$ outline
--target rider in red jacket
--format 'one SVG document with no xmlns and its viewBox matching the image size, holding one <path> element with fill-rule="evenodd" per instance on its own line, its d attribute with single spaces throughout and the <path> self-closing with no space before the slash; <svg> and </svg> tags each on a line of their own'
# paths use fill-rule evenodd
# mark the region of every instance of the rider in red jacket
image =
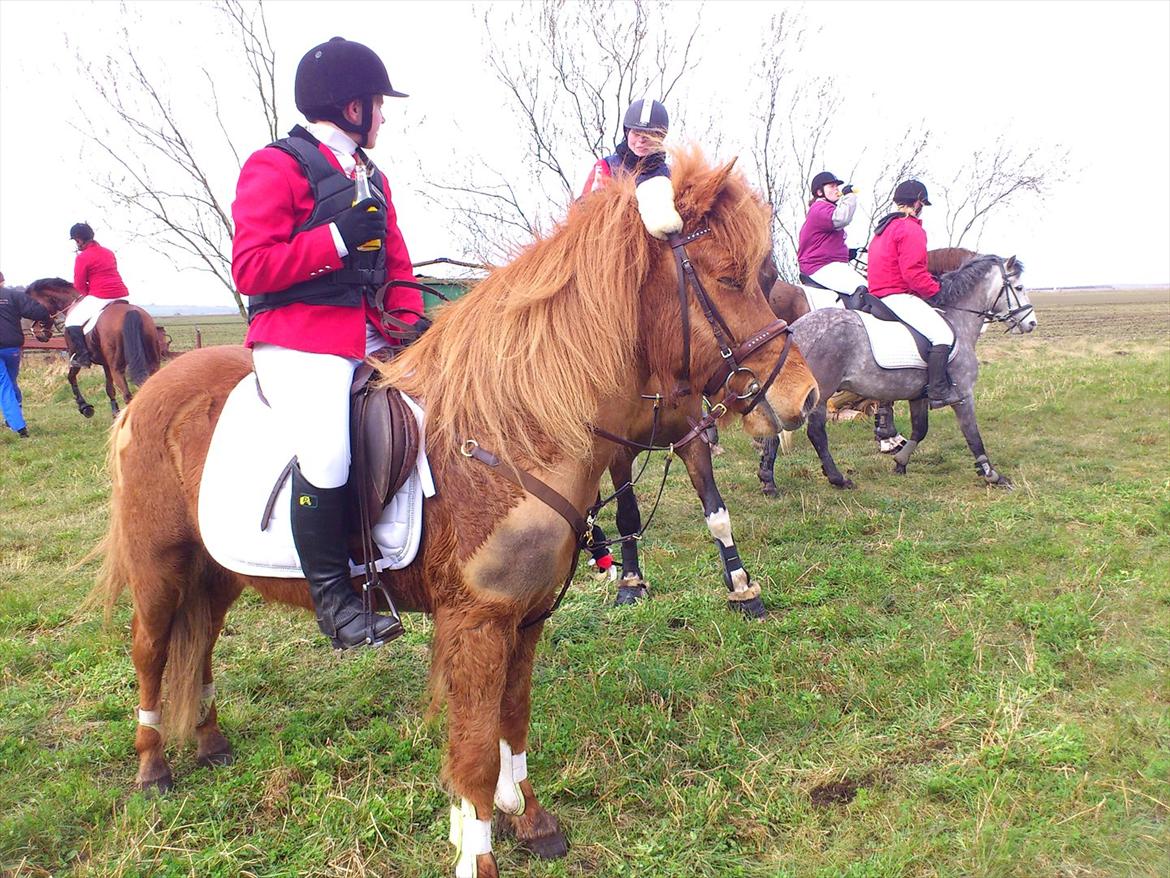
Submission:
<svg viewBox="0 0 1170 878">
<path fill-rule="evenodd" d="M 930 205 L 926 187 L 918 180 L 906 180 L 895 187 L 894 200 L 897 210 L 880 219 L 875 228 L 875 235 L 868 248 L 868 276 L 870 292 L 877 297 L 903 322 L 914 328 L 928 339 L 931 345 L 927 357 L 929 405 L 932 409 L 960 403 L 962 398 L 953 391 L 946 374 L 947 361 L 955 339 L 951 326 L 926 300 L 937 294 L 941 286 L 927 271 L 927 238 L 919 217 L 923 207 Z"/>
<path fill-rule="evenodd" d="M 235 222 L 232 269 L 239 291 L 247 296 L 250 322 L 247 338 L 260 388 L 285 432 L 294 438 L 291 519 L 293 538 L 321 628 L 336 648 L 381 644 L 403 633 L 398 615 L 368 614 L 351 586 L 345 499 L 350 462 L 349 389 L 355 368 L 366 354 L 391 344 L 374 303 L 375 294 L 388 280 L 412 280 L 411 264 L 385 179 L 363 150 L 374 148 L 383 119 L 382 96 L 407 97 L 392 88 L 384 64 L 369 47 L 337 37 L 312 49 L 301 59 L 296 73 L 295 102 L 309 123 L 251 156 L 242 168 L 232 209 Z M 423 305 L 419 291 L 391 287 L 385 308 L 395 317 L 414 322 L 402 308 L 421 313 Z M 368 179 L 370 197 L 357 198 L 362 178 Z"/>
<path fill-rule="evenodd" d="M 87 367 L 93 364 L 84 337 L 84 325 L 99 314 L 112 301 L 124 299 L 128 296 L 128 290 L 119 273 L 114 253 L 96 242 L 93 230 L 87 222 L 73 224 L 69 234 L 77 249 L 74 271 L 74 286 L 81 295 L 70 307 L 65 320 L 65 337 L 73 365 Z"/>
</svg>

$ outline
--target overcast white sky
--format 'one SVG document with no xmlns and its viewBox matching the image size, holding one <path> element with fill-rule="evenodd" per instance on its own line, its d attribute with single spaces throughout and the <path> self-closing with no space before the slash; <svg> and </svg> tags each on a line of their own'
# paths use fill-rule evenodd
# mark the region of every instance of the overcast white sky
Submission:
<svg viewBox="0 0 1170 878">
<path fill-rule="evenodd" d="M 879 140 L 924 116 L 934 132 L 934 160 L 958 168 L 973 147 L 1001 129 L 1030 143 L 1060 144 L 1069 150 L 1069 178 L 1042 206 L 994 219 L 979 244 L 983 252 L 1016 253 L 1026 262 L 1030 286 L 1170 283 L 1170 2 L 870 2 L 800 5 L 814 36 L 794 76 L 833 72 L 847 104 L 826 153 L 828 168 L 842 174 L 854 165 L 862 141 Z M 75 51 L 97 58 L 119 48 L 122 12 L 118 3 L 0 0 L 0 267 L 11 284 L 46 276 L 72 276 L 73 249 L 66 232 L 74 221 L 89 220 L 102 243 L 114 249 L 134 298 L 143 303 L 231 304 L 219 283 L 195 271 L 180 272 L 127 234 L 127 218 L 108 216 L 91 181 L 95 153 L 69 125 L 80 122 L 73 99 L 95 100 L 76 72 Z M 519 149 L 519 136 L 500 109 L 504 101 L 483 59 L 479 19 L 468 3 L 284 2 L 266 6 L 276 48 L 283 128 L 296 121 L 292 100 L 293 71 L 304 50 L 336 33 L 368 43 L 386 60 L 394 86 L 411 94 L 409 109 L 395 118 L 396 102 L 388 102 L 388 119 L 374 156 L 390 180 L 404 233 L 414 259 L 461 255 L 447 217 L 417 193 L 417 169 L 461 153 Z M 752 57 L 768 15 L 782 5 L 762 2 L 722 2 L 707 5 L 696 91 L 722 102 L 727 159 L 749 138 L 743 95 L 757 65 Z M 210 11 L 195 2 L 157 1 L 129 6 L 137 48 L 175 92 L 198 90 L 199 65 L 225 69 L 231 49 L 216 32 Z M 940 207 L 924 217 L 932 242 L 944 240 Z M 264 144 L 262 129 L 241 123 L 244 142 L 257 149 Z M 225 73 L 220 99 L 230 104 L 235 84 Z"/>
</svg>

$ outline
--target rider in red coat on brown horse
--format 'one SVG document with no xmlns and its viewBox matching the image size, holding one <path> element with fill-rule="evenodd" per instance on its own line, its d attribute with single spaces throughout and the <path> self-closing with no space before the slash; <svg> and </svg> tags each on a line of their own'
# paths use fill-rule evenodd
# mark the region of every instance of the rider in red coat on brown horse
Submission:
<svg viewBox="0 0 1170 878">
<path fill-rule="evenodd" d="M 345 526 L 345 495 L 350 465 L 349 388 L 355 368 L 367 354 L 391 344 L 375 304 L 376 293 L 388 281 L 414 279 L 387 182 L 363 151 L 374 147 L 383 118 L 383 96 L 406 97 L 392 88 L 383 61 L 365 45 L 336 37 L 309 50 L 297 66 L 295 102 L 309 123 L 249 157 L 242 169 L 232 210 L 235 223 L 232 270 L 239 291 L 248 296 L 250 324 L 247 339 L 259 385 L 283 429 L 295 438 L 296 457 L 292 469 L 292 533 L 304 575 L 309 582 L 320 628 L 338 648 L 382 644 L 403 632 L 398 617 L 367 613 L 351 585 Z M 424 308 L 419 291 L 393 286 L 387 294 L 386 310 L 408 323 Z"/>
</svg>

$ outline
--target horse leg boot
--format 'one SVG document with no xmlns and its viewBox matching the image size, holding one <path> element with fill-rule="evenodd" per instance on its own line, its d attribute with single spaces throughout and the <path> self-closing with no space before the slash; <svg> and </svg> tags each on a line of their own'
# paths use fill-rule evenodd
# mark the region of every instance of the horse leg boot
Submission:
<svg viewBox="0 0 1170 878">
<path fill-rule="evenodd" d="M 947 345 L 932 345 L 928 353 L 928 393 L 930 409 L 935 409 L 955 405 L 962 401 L 962 397 L 953 390 L 947 375 L 947 364 L 951 347 Z"/>
<path fill-rule="evenodd" d="M 83 327 L 77 326 L 66 326 L 64 332 L 68 349 L 69 349 L 71 366 L 88 367 L 94 365 L 85 340 Z"/>
<path fill-rule="evenodd" d="M 880 403 L 875 413 L 874 433 L 880 453 L 887 454 L 893 454 L 899 451 L 906 443 L 906 439 L 897 430 L 894 422 L 893 405 L 890 401 Z"/>
<path fill-rule="evenodd" d="M 331 639 L 335 648 L 344 649 L 364 645 L 379 646 L 403 633 L 403 627 L 397 616 L 389 617 L 366 611 L 362 601 L 352 589 L 345 525 L 345 487 L 320 489 L 308 482 L 294 463 L 292 470 L 292 497 L 291 514 L 292 534 L 304 574 L 308 582 L 320 630 Z"/>
</svg>

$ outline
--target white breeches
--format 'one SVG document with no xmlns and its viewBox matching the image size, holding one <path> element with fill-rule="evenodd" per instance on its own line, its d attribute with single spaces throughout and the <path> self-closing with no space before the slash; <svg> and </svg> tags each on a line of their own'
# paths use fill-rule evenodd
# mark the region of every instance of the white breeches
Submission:
<svg viewBox="0 0 1170 878">
<path fill-rule="evenodd" d="M 843 294 L 852 294 L 859 286 L 867 286 L 867 280 L 856 272 L 848 263 L 836 262 L 824 266 L 809 276 L 816 282 L 827 288 Z"/>
<path fill-rule="evenodd" d="M 78 327 L 83 326 L 90 320 L 94 318 L 108 305 L 117 301 L 127 301 L 123 299 L 105 299 L 90 295 L 84 295 L 71 306 L 66 316 L 65 327 Z"/>
<path fill-rule="evenodd" d="M 347 482 L 350 462 L 349 389 L 358 360 L 327 354 L 308 353 L 259 342 L 253 348 L 253 364 L 262 393 L 269 403 L 283 431 L 293 438 L 293 446 L 303 477 L 313 485 L 323 489 L 341 487 Z"/>
<path fill-rule="evenodd" d="M 883 296 L 880 300 L 901 319 L 926 336 L 932 345 L 943 345 L 952 346 L 954 342 L 953 332 L 949 324 L 926 301 L 911 293 L 900 293 Z"/>
<path fill-rule="evenodd" d="M 304 478 L 317 488 L 338 488 L 347 482 L 350 464 L 350 385 L 359 360 L 333 355 L 302 352 L 271 344 L 259 343 L 253 347 L 253 364 L 262 392 L 288 435 L 294 437 L 294 451 Z M 367 321 L 365 347 L 367 355 L 387 345 L 385 338 Z"/>
</svg>

